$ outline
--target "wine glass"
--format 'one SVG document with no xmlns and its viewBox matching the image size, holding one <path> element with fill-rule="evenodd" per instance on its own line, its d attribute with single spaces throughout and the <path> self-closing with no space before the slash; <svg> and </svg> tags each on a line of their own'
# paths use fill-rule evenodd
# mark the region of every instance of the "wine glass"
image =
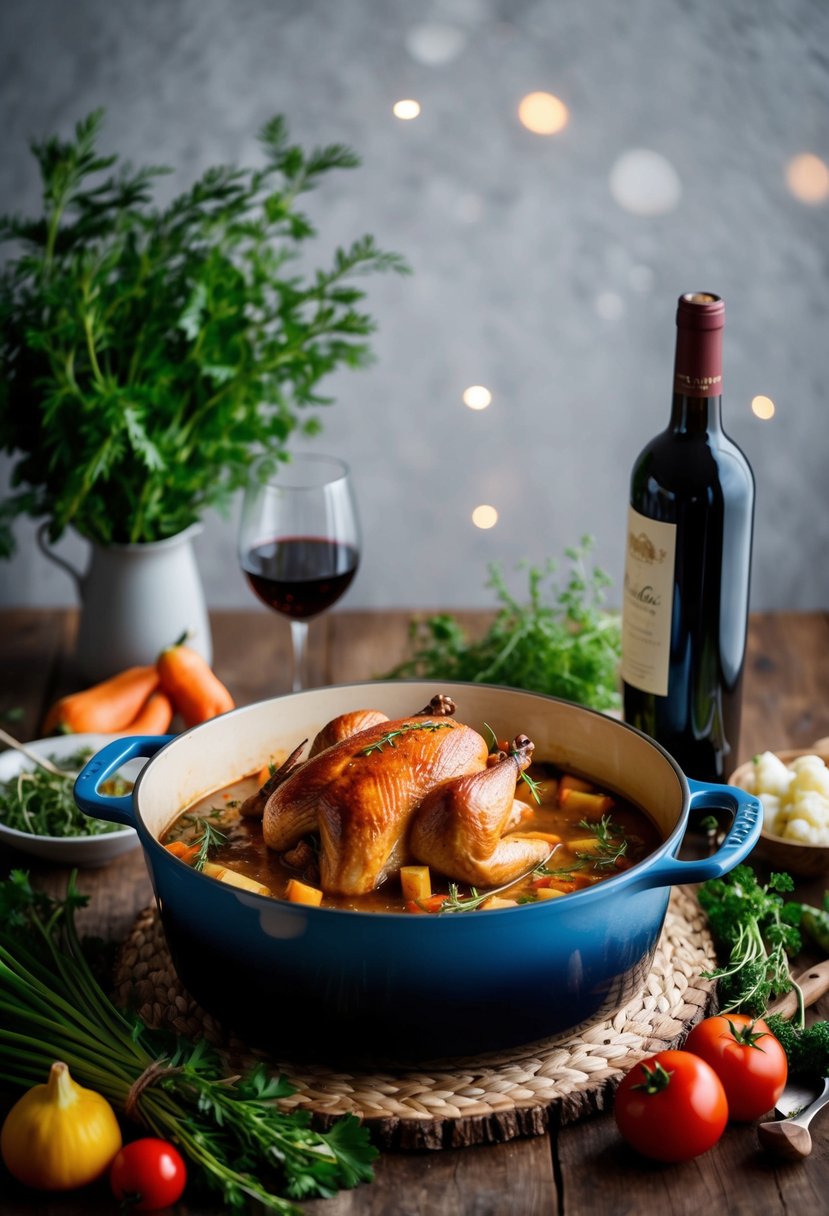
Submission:
<svg viewBox="0 0 829 1216">
<path fill-rule="evenodd" d="M 255 594 L 267 605 L 290 620 L 293 656 L 293 692 L 307 686 L 307 641 L 309 620 L 332 606 L 349 587 L 359 564 L 360 528 L 348 465 L 336 458 L 317 454 L 296 454 L 287 462 L 274 466 L 273 458 L 263 457 L 255 463 L 244 496 L 238 543 L 239 564 Z"/>
</svg>

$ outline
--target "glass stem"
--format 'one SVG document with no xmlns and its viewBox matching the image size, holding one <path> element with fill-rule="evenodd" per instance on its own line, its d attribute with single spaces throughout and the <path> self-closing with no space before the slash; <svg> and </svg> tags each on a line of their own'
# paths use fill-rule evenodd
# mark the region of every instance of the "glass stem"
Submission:
<svg viewBox="0 0 829 1216">
<path fill-rule="evenodd" d="M 307 687 L 307 655 L 308 621 L 291 619 L 290 623 L 293 654 L 293 674 L 292 691 L 299 691 Z"/>
</svg>

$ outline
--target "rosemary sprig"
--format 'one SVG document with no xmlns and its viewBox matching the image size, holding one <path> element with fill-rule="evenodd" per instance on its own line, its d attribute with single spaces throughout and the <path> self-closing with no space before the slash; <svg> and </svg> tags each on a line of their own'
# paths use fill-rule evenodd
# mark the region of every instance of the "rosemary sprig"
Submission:
<svg viewBox="0 0 829 1216">
<path fill-rule="evenodd" d="M 519 779 L 527 785 L 534 800 L 539 805 L 541 801 L 541 797 L 539 791 L 539 783 L 534 779 L 524 770 L 519 773 Z M 488 744 L 489 755 L 492 755 L 500 750 L 499 741 L 493 729 L 489 724 L 485 723 L 484 728 L 485 735 L 489 735 Z M 510 754 L 514 754 L 511 750 Z"/>
<path fill-rule="evenodd" d="M 193 869 L 201 871 L 208 860 L 210 852 L 226 843 L 228 838 L 226 834 L 219 829 L 208 819 L 203 819 L 201 835 L 192 842 L 199 848 L 193 863 Z"/>
<path fill-rule="evenodd" d="M 406 723 L 400 727 L 388 731 L 376 741 L 359 751 L 357 755 L 369 755 L 376 752 L 381 752 L 385 746 L 395 747 L 395 739 L 410 732 L 420 730 L 435 731 L 450 728 L 453 724 L 449 722 L 441 722 L 426 721 L 414 723 Z"/>
<path fill-rule="evenodd" d="M 527 877 L 548 873 L 545 866 L 560 845 L 555 845 L 542 863 L 506 883 L 480 893 L 474 886 L 470 886 L 470 894 L 463 898 L 459 892 L 459 884 L 451 881 L 448 886 L 448 895 L 439 909 L 438 914 L 462 912 L 473 910 L 478 907 L 489 898 L 508 890 Z"/>
<path fill-rule="evenodd" d="M 546 869 L 542 872 L 548 876 L 563 877 L 589 868 L 608 869 L 614 866 L 618 860 L 626 855 L 629 843 L 623 827 L 613 822 L 610 815 L 604 815 L 597 823 L 582 819 L 578 825 L 594 835 L 597 841 L 597 849 L 590 851 L 576 851 L 574 855 L 578 860 L 573 864 L 559 869 Z"/>
</svg>

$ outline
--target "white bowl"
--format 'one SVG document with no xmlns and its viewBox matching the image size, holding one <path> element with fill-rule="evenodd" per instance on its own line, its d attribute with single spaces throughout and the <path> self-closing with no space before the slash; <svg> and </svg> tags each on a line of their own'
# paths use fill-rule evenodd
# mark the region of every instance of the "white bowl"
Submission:
<svg viewBox="0 0 829 1216">
<path fill-rule="evenodd" d="M 138 835 L 132 827 L 103 834 L 85 836 L 59 837 L 32 834 L 5 826 L 0 818 L 0 843 L 49 861 L 67 865 L 92 868 L 105 865 L 118 856 L 138 846 Z M 49 758 L 54 757 L 59 767 L 65 758 L 87 748 L 97 751 L 112 740 L 115 736 L 100 734 L 73 734 L 41 739 L 26 743 L 26 747 L 38 754 Z M 0 754 L 0 783 L 4 784 L 23 770 L 30 770 L 36 767 L 33 761 L 20 752 L 10 749 Z M 141 759 L 127 763 L 119 774 L 132 782 L 145 761 Z"/>
</svg>

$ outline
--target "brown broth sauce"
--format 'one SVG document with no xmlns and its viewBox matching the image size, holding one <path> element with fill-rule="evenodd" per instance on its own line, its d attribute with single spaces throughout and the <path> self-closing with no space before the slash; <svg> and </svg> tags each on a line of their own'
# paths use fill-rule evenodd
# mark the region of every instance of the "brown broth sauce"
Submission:
<svg viewBox="0 0 829 1216">
<path fill-rule="evenodd" d="M 520 880 L 499 894 L 522 903 L 539 900 L 538 882 L 565 893 L 610 878 L 647 857 L 661 843 L 661 835 L 645 812 L 616 794 L 608 794 L 613 806 L 602 814 L 596 807 L 568 809 L 567 796 L 561 804 L 562 772 L 550 764 L 532 764 L 528 775 L 537 781 L 541 802 L 536 804 L 526 783 L 519 781 L 516 796 L 527 805 L 527 816 L 516 831 L 549 833 L 561 839 L 546 868 L 556 873 L 531 875 Z M 227 837 L 226 842 L 210 849 L 209 860 L 264 885 L 275 898 L 283 898 L 290 878 L 308 880 L 284 864 L 280 856 L 265 846 L 260 821 L 239 816 L 238 805 L 258 788 L 255 778 L 248 776 L 190 805 L 161 837 L 162 845 L 179 839 L 187 844 L 201 838 L 205 819 Z M 396 876 L 365 897 L 324 895 L 321 906 L 363 911 L 404 912 L 408 910 Z M 432 871 L 432 892 L 447 894 L 450 880 Z M 607 845 L 590 859 L 583 842 L 598 842 L 602 835 Z M 468 886 L 459 883 L 460 898 L 470 894 Z M 617 863 L 611 860 L 622 844 L 626 845 Z M 605 793 L 592 784 L 591 791 Z"/>
</svg>

